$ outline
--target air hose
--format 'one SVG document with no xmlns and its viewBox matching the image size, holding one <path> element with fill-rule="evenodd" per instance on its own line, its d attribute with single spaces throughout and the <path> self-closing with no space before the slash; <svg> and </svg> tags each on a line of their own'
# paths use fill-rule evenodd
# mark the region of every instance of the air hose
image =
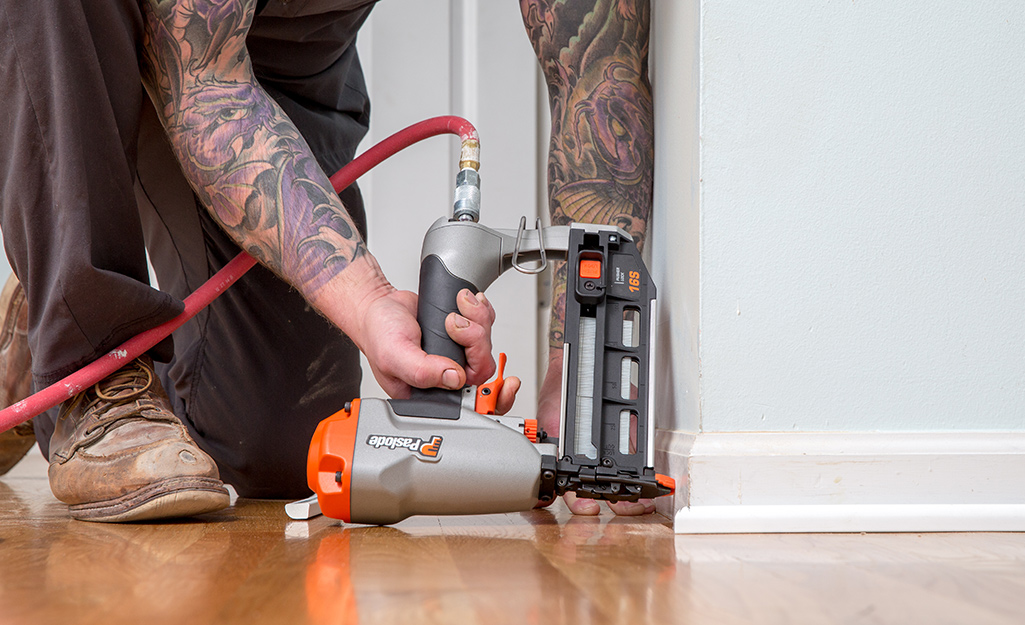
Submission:
<svg viewBox="0 0 1025 625">
<path fill-rule="evenodd" d="M 184 300 L 184 311 L 173 319 L 137 335 L 88 365 L 27 398 L 0 411 L 0 432 L 5 431 L 73 397 L 112 374 L 127 363 L 144 354 L 207 306 L 257 263 L 244 250 Z M 422 140 L 442 134 L 456 134 L 461 140 L 459 169 L 479 168 L 479 143 L 476 129 L 467 120 L 454 116 L 440 116 L 419 122 L 397 132 L 372 147 L 330 177 L 330 181 L 336 193 L 346 188 L 368 171 L 396 153 Z"/>
</svg>

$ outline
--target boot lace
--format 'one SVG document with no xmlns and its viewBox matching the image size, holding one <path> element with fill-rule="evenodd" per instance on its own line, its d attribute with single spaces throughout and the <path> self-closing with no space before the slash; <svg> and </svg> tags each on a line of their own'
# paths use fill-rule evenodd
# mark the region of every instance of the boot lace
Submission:
<svg viewBox="0 0 1025 625">
<path fill-rule="evenodd" d="M 140 359 L 136 359 L 75 397 L 61 412 L 60 419 L 72 413 L 85 401 L 85 406 L 81 408 L 84 418 L 95 420 L 83 433 L 87 437 L 97 430 L 106 426 L 108 422 L 122 418 L 118 416 L 113 419 L 104 419 L 103 415 L 113 408 L 136 401 L 154 386 L 155 375 L 151 367 Z"/>
</svg>

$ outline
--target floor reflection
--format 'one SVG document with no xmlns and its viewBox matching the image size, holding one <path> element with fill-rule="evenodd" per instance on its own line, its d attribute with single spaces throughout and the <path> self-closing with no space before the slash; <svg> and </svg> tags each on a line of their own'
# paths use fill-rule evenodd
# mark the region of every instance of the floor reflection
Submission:
<svg viewBox="0 0 1025 625">
<path fill-rule="evenodd" d="M 187 622 L 194 621 L 209 605 L 217 603 L 218 578 L 222 573 L 231 542 L 230 535 L 205 522 L 187 522 L 153 525 L 119 525 L 72 522 L 50 546 L 46 561 L 44 586 L 48 597 L 63 604 L 84 607 L 120 604 L 123 608 L 119 616 L 127 620 L 138 618 L 140 622 L 155 612 L 166 618 Z"/>
<path fill-rule="evenodd" d="M 239 499 L 231 509 L 198 519 L 167 523 L 112 525 L 73 521 L 47 491 L 45 478 L 0 480 L 0 622 L 4 625 L 89 622 L 112 623 L 312 623 L 316 624 L 426 622 L 503 624 L 670 622 L 675 566 L 671 531 L 655 519 L 575 518 L 561 505 L 528 513 L 474 517 L 417 517 L 393 527 L 346 526 L 324 517 L 305 522 L 289 521 L 281 503 Z"/>
<path fill-rule="evenodd" d="M 307 566 L 305 587 L 308 618 L 315 623 L 390 623 L 417 620 L 456 622 L 512 623 L 571 622 L 582 625 L 603 622 L 658 622 L 659 611 L 667 607 L 667 602 L 652 598 L 671 594 L 675 565 L 671 534 L 664 532 L 657 545 L 651 541 L 650 530 L 636 520 L 582 517 L 559 519 L 546 510 L 526 514 L 522 524 L 489 525 L 468 517 L 437 520 L 400 529 L 392 527 L 332 527 L 311 538 L 320 544 Z M 643 565 L 653 549 L 660 549 L 667 555 L 654 568 Z"/>
</svg>

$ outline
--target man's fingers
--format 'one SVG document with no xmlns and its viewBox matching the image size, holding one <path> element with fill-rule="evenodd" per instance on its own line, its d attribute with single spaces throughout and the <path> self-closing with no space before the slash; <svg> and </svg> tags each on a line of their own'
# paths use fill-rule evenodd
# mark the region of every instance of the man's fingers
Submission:
<svg viewBox="0 0 1025 625">
<path fill-rule="evenodd" d="M 379 364 L 382 373 L 417 388 L 431 388 L 436 387 L 457 390 L 463 387 L 466 382 L 465 372 L 452 360 L 441 356 L 425 354 L 417 345 L 409 344 L 393 344 L 391 349 L 383 355 Z"/>
<path fill-rule="evenodd" d="M 467 361 L 466 376 L 469 384 L 483 384 L 494 374 L 496 367 L 491 351 L 490 326 L 486 327 L 459 314 L 450 313 L 445 322 L 447 332 L 454 341 L 465 348 Z"/>
<path fill-rule="evenodd" d="M 424 353 L 412 340 L 417 329 L 403 326 L 402 331 L 391 334 L 393 338 L 383 342 L 388 344 L 386 349 L 376 350 L 378 374 L 388 380 L 388 390 L 401 395 L 409 392 L 401 387 L 402 383 L 419 388 L 437 387 L 457 390 L 467 384 L 483 384 L 494 374 L 496 367 L 491 351 L 490 331 L 496 315 L 483 293 L 475 295 L 464 288 L 457 296 L 458 313 L 450 313 L 445 321 L 447 334 L 466 351 L 467 365 L 464 369 L 449 359 Z M 416 298 L 413 294 L 397 293 L 392 298 L 410 318 L 401 320 L 404 325 L 413 319 Z M 508 409 L 515 394 L 515 387 L 501 396 L 504 408 Z"/>
<path fill-rule="evenodd" d="M 573 514 L 585 516 L 594 516 L 599 514 L 600 508 L 598 501 L 590 499 L 582 498 L 577 497 L 574 493 L 568 492 L 563 496 L 567 506 Z"/>
<path fill-rule="evenodd" d="M 496 405 L 496 413 L 499 415 L 504 415 L 512 409 L 515 397 L 521 385 L 521 381 L 518 377 L 513 376 L 505 378 L 504 383 L 500 391 Z"/>
<path fill-rule="evenodd" d="M 466 383 L 466 376 L 464 371 L 452 360 L 440 356 L 426 355 L 423 362 L 414 376 L 413 386 L 420 388 L 430 388 L 437 387 L 452 390 L 460 390 Z"/>
<path fill-rule="evenodd" d="M 617 516 L 636 516 L 653 513 L 655 509 L 654 501 L 650 499 L 641 499 L 636 502 L 609 502 L 609 507 Z M 573 492 L 567 492 L 563 497 L 567 506 L 573 514 L 591 516 L 599 514 L 600 510 L 599 501 L 577 497 Z"/>
<path fill-rule="evenodd" d="M 457 306 L 460 313 L 472 321 L 488 328 L 494 323 L 496 316 L 495 311 L 486 297 L 483 292 L 474 295 L 469 289 L 463 289 L 457 296 Z"/>
<path fill-rule="evenodd" d="M 655 510 L 655 505 L 653 500 L 649 499 L 640 499 L 635 502 L 620 501 L 622 502 L 610 502 L 609 507 L 616 515 L 623 516 L 636 516 L 646 514 L 652 514 Z"/>
<path fill-rule="evenodd" d="M 467 377 L 470 384 L 482 384 L 494 375 L 495 363 L 492 353 L 491 333 L 496 316 L 495 311 L 483 292 L 474 294 L 468 289 L 463 289 L 457 296 L 457 307 L 461 316 L 471 322 L 470 331 L 466 331 L 460 339 L 454 339 L 466 348 L 467 358 Z M 480 334 L 475 333 L 478 326 L 481 330 Z"/>
</svg>

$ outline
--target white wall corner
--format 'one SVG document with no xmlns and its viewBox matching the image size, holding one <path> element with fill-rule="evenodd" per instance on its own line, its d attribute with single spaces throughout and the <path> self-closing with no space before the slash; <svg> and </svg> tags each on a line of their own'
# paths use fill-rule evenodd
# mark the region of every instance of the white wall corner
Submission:
<svg viewBox="0 0 1025 625">
<path fill-rule="evenodd" d="M 657 439 L 660 458 L 680 486 L 672 510 L 676 533 L 878 532 L 1001 531 L 1025 531 L 1025 490 L 1020 479 L 1025 473 L 1025 432 L 814 433 L 701 433 L 689 437 L 670 432 Z"/>
</svg>

